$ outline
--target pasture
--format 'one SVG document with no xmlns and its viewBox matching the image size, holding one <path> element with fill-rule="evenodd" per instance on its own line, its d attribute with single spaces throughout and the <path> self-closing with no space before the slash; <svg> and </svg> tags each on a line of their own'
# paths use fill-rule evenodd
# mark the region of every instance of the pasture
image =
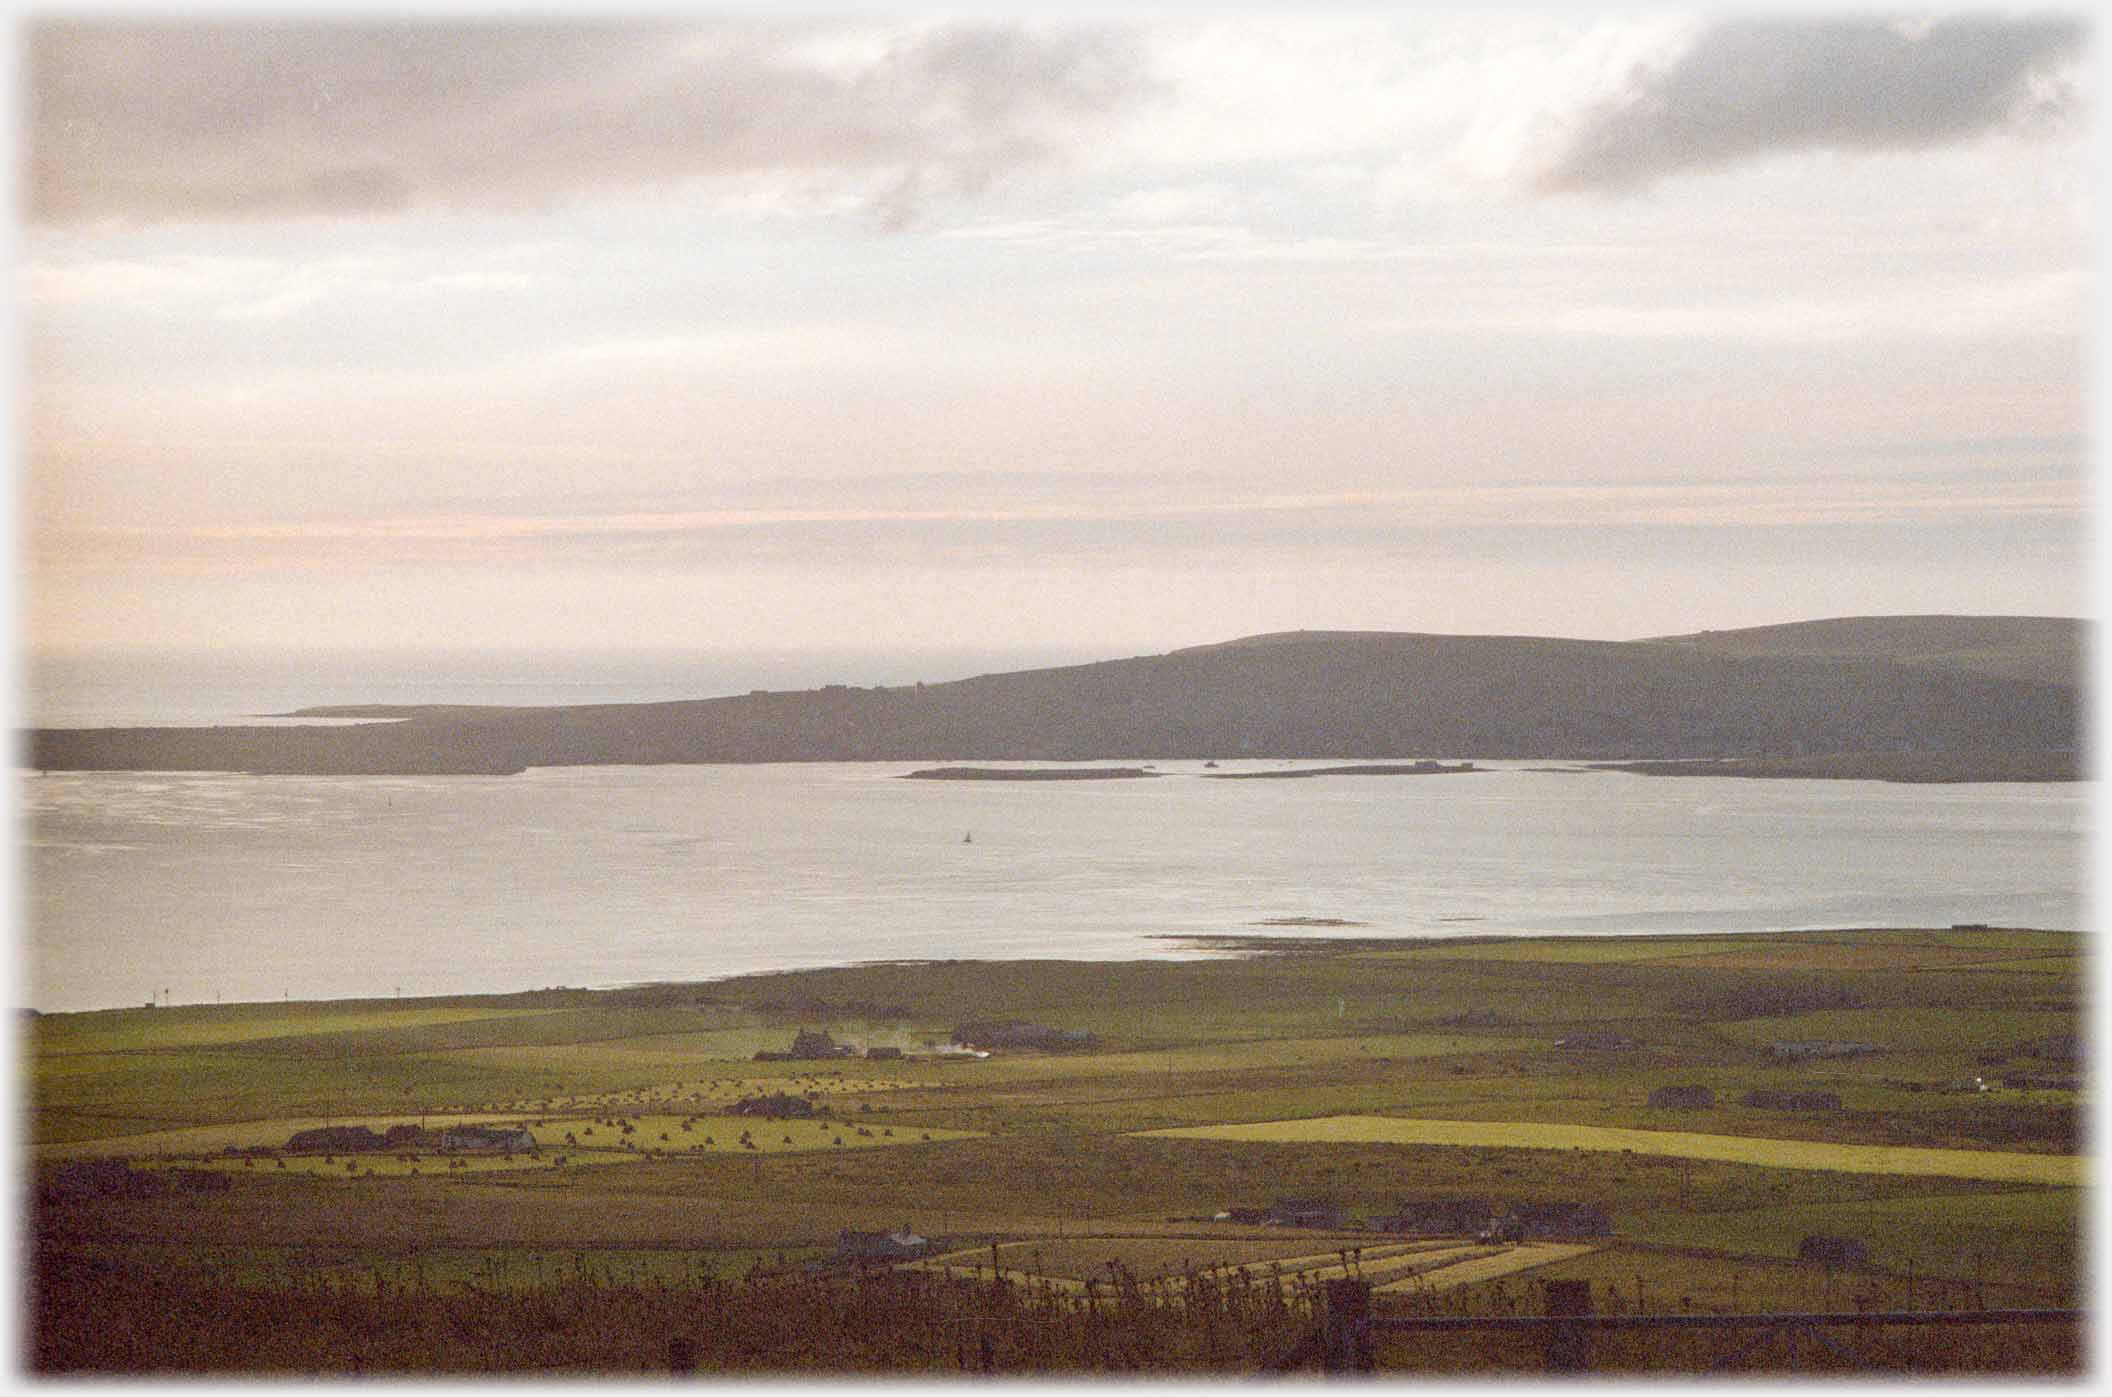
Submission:
<svg viewBox="0 0 2112 1397">
<path fill-rule="evenodd" d="M 1281 1325 L 1328 1275 L 1364 1274 L 1384 1304 L 1506 1311 L 1541 1277 L 1586 1277 L 1621 1305 L 1836 1304 L 2074 1303 L 2083 1269 L 2084 1119 L 2076 1093 L 2001 1088 L 2002 1073 L 2081 1070 L 2021 1054 L 2084 1027 L 2079 938 L 2041 931 L 1890 931 L 1433 943 L 1345 938 L 1197 961 L 879 964 L 680 985 L 447 999 L 119 1010 L 27 1020 L 21 1041 L 35 1254 L 115 1305 L 134 1303 L 97 1266 L 108 1259 L 243 1294 L 302 1293 L 554 1297 L 568 1286 L 769 1287 L 787 1306 L 823 1305 L 820 1277 L 839 1275 L 838 1234 L 908 1227 L 937 1242 L 941 1258 L 904 1277 L 926 1304 L 957 1307 L 970 1274 L 1000 1273 L 1077 1296 L 1087 1281 L 1147 1285 L 1167 1303 L 1183 1276 L 1266 1270 L 1282 1309 L 1228 1309 L 1209 1334 L 1154 1344 L 1237 1366 L 1231 1327 Z M 1365 1225 L 1413 1200 L 1467 1200 L 1508 1207 L 1573 1202 L 1604 1210 L 1611 1232 L 1492 1250 L 1467 1237 L 1399 1238 Z M 242 1155 L 314 1125 L 525 1123 L 540 1155 Z M 90 1199 L 55 1188 L 66 1162 L 105 1156 L 215 1168 L 231 1181 L 225 1192 Z M 970 1019 L 1014 1019 L 1092 1032 L 1092 1048 L 945 1061 L 926 1053 Z M 804 1028 L 911 1050 L 898 1060 L 754 1061 Z M 1327 1234 L 1211 1221 L 1285 1197 L 1328 1200 L 1351 1220 Z M 1869 1267 L 1840 1274 L 1796 1258 L 1814 1232 L 1864 1241 Z M 1869 1056 L 1784 1062 L 1772 1044 L 1827 1037 L 1874 1044 Z M 728 1114 L 738 1100 L 776 1092 L 810 1102 L 816 1116 L 781 1120 Z M 1838 1108 L 1777 1111 L 1740 1103 L 1756 1089 L 1832 1094 Z M 1709 1086 L 1715 1108 L 1666 1111 L 1647 1099 L 1663 1085 Z M 1559 1046 L 1590 1031 L 1631 1045 L 1608 1051 Z M 1944 1087 L 1977 1072 L 1996 1089 L 1961 1095 Z"/>
<path fill-rule="evenodd" d="M 1589 1150 L 1742 1163 L 1766 1168 L 1967 1179 L 2073 1187 L 2082 1184 L 2085 1161 L 2077 1156 L 1871 1146 L 1668 1131 L 1620 1130 L 1595 1127 L 1494 1121 L 1455 1121 L 1359 1116 L 1337 1116 L 1147 1132 L 1159 1138 L 1203 1138 L 1279 1144 L 1345 1143 L 1470 1146 L 1525 1150 Z"/>
</svg>

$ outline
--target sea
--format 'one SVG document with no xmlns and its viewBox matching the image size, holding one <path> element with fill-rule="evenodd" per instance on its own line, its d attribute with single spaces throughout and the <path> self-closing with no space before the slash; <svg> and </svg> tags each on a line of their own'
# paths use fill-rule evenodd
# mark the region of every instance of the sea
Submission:
<svg viewBox="0 0 2112 1397">
<path fill-rule="evenodd" d="M 1936 785 L 1637 776 L 1550 762 L 1486 762 L 1467 775 L 1224 781 L 1211 776 L 1330 763 L 1159 761 L 1155 779 L 1053 783 L 905 781 L 917 763 L 545 768 L 510 777 L 298 777 L 219 773 L 15 773 L 21 848 L 19 1003 L 50 1012 L 142 1005 L 432 995 L 709 979 L 769 970 L 895 959 L 1131 959 L 1222 954 L 1209 939 L 1234 936 L 1442 937 L 1533 934 L 1688 933 L 1977 923 L 2057 929 L 2086 927 L 2091 783 Z M 842 683 L 895 684 L 1107 657 L 1073 652 L 933 650 L 608 655 L 34 656 L 25 658 L 17 706 L 24 723 L 71 726 L 236 723 L 309 705 L 350 702 L 535 704 L 646 701 Z"/>
</svg>

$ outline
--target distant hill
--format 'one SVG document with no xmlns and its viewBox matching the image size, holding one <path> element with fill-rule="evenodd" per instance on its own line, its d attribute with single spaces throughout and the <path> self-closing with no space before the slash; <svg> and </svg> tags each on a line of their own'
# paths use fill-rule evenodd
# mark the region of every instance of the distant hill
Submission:
<svg viewBox="0 0 2112 1397">
<path fill-rule="evenodd" d="M 2071 770 L 2083 741 L 2082 622 L 2049 618 L 1912 617 L 1852 619 L 1626 642 L 1374 632 L 1293 631 L 1133 658 L 892 688 L 841 686 L 664 703 L 546 708 L 360 706 L 302 710 L 309 715 L 396 720 L 317 728 L 51 729 L 30 733 L 28 759 L 39 769 L 220 769 L 262 772 L 516 772 L 530 766 L 834 760 L 1013 760 L 1450 757 L 1633 760 L 1708 757 L 1806 757 L 1861 753 L 2064 754 Z"/>
<path fill-rule="evenodd" d="M 1959 669 L 2041 682 L 2080 686 L 2086 665 L 2087 624 L 2077 619 L 2050 617 L 1999 617 L 1931 615 L 1844 618 L 1658 638 L 1652 643 L 1685 646 L 1722 655 L 1881 659 L 1927 668 Z"/>
</svg>

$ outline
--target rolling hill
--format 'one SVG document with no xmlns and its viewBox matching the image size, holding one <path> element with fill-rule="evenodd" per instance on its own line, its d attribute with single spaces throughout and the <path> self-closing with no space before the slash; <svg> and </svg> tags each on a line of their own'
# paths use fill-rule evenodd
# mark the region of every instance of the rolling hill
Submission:
<svg viewBox="0 0 2112 1397">
<path fill-rule="evenodd" d="M 1308 631 L 1276 633 L 1147 656 L 890 688 L 844 686 L 659 703 L 540 708 L 356 706 L 301 710 L 304 716 L 377 719 L 347 726 L 34 730 L 27 760 L 40 770 L 137 769 L 328 773 L 513 773 L 531 766 L 837 760 L 1010 760 L 1456 757 L 1621 760 L 1899 753 L 2034 756 L 2074 772 L 2083 743 L 2085 623 L 2051 617 L 1899 617 L 1847 619 L 1622 642 L 1526 637 Z"/>
</svg>

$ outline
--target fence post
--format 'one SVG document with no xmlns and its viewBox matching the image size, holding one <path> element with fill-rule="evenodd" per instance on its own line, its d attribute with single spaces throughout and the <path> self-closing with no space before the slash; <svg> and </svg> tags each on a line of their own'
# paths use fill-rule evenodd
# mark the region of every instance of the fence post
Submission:
<svg viewBox="0 0 2112 1397">
<path fill-rule="evenodd" d="M 1344 1278 L 1327 1281 L 1322 1358 L 1323 1370 L 1330 1374 L 1373 1371 L 1370 1309 L 1371 1284 L 1360 1279 Z"/>
<path fill-rule="evenodd" d="M 1587 1326 L 1576 1324 L 1553 1324 L 1546 1329 L 1545 1366 L 1549 1373 L 1583 1373 L 1591 1370 L 1590 1331 Z M 1577 1280 L 1549 1280 L 1544 1283 L 1547 1316 L 1551 1317 L 1590 1316 L 1593 1311 L 1589 1282 Z"/>
</svg>

